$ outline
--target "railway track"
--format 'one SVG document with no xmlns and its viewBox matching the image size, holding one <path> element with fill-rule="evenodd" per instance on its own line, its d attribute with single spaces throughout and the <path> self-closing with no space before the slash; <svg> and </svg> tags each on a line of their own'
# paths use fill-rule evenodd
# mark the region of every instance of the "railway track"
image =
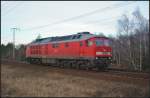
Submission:
<svg viewBox="0 0 150 98">
<path fill-rule="evenodd" d="M 110 73 L 113 75 L 113 74 L 125 76 L 135 78 L 148 79 L 150 79 L 149 72 L 139 71 L 135 71 L 122 69 L 112 68 L 108 68 L 104 71 Z"/>
<path fill-rule="evenodd" d="M 132 70 L 123 69 L 117 68 L 111 68 L 109 67 L 105 70 L 108 71 L 112 71 L 110 70 L 120 72 L 125 72 L 138 73 L 144 73 L 142 74 L 146 73 L 150 73 L 148 71 L 144 71 Z"/>
<path fill-rule="evenodd" d="M 82 69 L 78 70 L 71 68 L 61 68 L 54 66 L 45 66 L 41 65 L 29 64 L 25 62 L 21 62 L 10 60 L 2 60 L 2 63 L 7 64 L 15 65 L 16 67 L 18 64 L 20 68 L 21 67 L 20 65 L 31 66 L 34 66 L 36 69 L 36 67 L 41 68 L 46 68 L 42 70 L 44 71 L 55 72 L 57 72 L 62 74 L 66 74 L 74 76 L 79 76 L 88 78 L 92 78 L 108 80 L 115 81 L 131 83 L 137 83 L 142 84 L 149 83 L 150 77 L 149 78 L 149 73 L 145 72 L 134 72 L 126 70 L 121 70 L 117 69 L 109 68 L 105 70 L 97 71 L 96 69 L 90 70 L 84 70 Z M 23 68 L 25 66 L 22 66 Z"/>
</svg>

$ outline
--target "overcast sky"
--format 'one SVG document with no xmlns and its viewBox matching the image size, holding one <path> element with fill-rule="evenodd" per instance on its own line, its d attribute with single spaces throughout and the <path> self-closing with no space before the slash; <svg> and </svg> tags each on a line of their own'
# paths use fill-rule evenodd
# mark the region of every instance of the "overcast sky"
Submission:
<svg viewBox="0 0 150 98">
<path fill-rule="evenodd" d="M 40 33 L 42 37 L 58 36 L 74 34 L 78 32 L 87 31 L 91 32 L 92 33 L 103 32 L 106 36 L 112 34 L 114 37 L 117 31 L 117 21 L 120 17 L 120 16 L 125 13 L 130 16 L 132 12 L 138 7 L 139 7 L 142 14 L 145 18 L 149 19 L 149 1 L 1 1 L 1 43 L 7 44 L 8 42 L 12 42 L 12 36 L 13 34 L 11 28 L 16 27 L 21 29 L 17 31 L 16 32 L 16 44 L 22 44 L 20 43 L 26 44 L 30 42 L 36 38 Z M 75 18 L 71 18 L 73 17 L 77 17 Z M 88 13 L 87 15 L 85 14 Z M 71 20 L 66 20 L 69 19 Z"/>
</svg>

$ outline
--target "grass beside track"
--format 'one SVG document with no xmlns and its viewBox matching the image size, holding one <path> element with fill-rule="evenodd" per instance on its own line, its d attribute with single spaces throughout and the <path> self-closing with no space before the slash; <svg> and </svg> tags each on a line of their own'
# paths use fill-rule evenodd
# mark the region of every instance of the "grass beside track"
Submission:
<svg viewBox="0 0 150 98">
<path fill-rule="evenodd" d="M 60 97 L 58 96 L 67 97 L 90 97 L 94 96 L 109 97 L 148 97 L 149 91 L 149 85 L 142 85 L 123 83 L 124 82 L 110 81 L 104 80 L 77 76 L 69 74 L 61 73 L 47 69 L 50 67 L 46 66 L 34 66 L 32 65 L 30 66 L 18 64 L 1 64 L 1 83 L 2 83 L 1 87 L 2 89 L 1 96 L 8 96 L 17 97 L 21 96 L 28 97 L 26 96 L 40 97 L 44 96 L 45 97 L 49 96 L 52 97 Z"/>
</svg>

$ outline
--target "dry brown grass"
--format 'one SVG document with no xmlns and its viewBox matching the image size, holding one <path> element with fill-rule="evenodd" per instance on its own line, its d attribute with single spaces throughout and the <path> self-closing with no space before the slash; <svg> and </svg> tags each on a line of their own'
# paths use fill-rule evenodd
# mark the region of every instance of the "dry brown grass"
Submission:
<svg viewBox="0 0 150 98">
<path fill-rule="evenodd" d="M 143 97 L 148 96 L 148 86 L 142 86 L 118 82 L 107 81 L 98 79 L 92 79 L 84 77 L 74 76 L 68 74 L 62 74 L 41 68 L 42 69 L 29 68 L 25 66 L 24 67 L 14 67 L 14 65 L 4 65 L 2 64 L 1 74 L 2 92 L 2 96 L 29 96 L 35 96 L 39 97 L 43 96 L 46 97 L 48 96 L 53 97 L 60 96 L 65 97 L 63 96 L 72 97 L 70 96 L 77 97 L 88 97 L 92 96 L 111 97 Z"/>
</svg>

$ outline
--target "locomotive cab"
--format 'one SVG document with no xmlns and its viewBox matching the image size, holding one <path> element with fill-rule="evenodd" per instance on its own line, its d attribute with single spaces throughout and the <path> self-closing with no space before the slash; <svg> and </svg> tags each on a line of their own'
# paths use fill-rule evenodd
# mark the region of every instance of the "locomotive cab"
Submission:
<svg viewBox="0 0 150 98">
<path fill-rule="evenodd" d="M 105 67 L 109 65 L 111 63 L 112 55 L 112 50 L 110 42 L 110 39 L 109 39 L 105 37 L 96 37 L 95 40 L 95 57 L 96 61 L 94 61 L 98 64 L 104 65 Z"/>
<path fill-rule="evenodd" d="M 110 44 L 110 40 L 109 38 L 95 35 L 88 32 L 84 32 L 76 34 L 65 36 L 55 37 L 51 37 L 43 38 L 39 40 L 36 40 L 27 45 L 26 54 L 27 59 L 30 63 L 49 64 L 55 64 L 59 66 L 64 66 L 65 64 L 67 65 L 79 67 L 82 66 L 91 67 L 105 68 L 110 64 L 112 55 L 112 50 Z"/>
<path fill-rule="evenodd" d="M 111 49 L 110 39 L 105 37 L 93 37 L 93 38 L 86 40 L 86 45 L 90 48 L 86 48 L 86 51 L 87 49 L 89 53 L 90 52 L 94 53 L 93 54 L 93 61 L 95 66 L 101 68 L 99 69 L 107 67 L 111 62 L 112 56 L 112 47 Z M 89 50 L 93 50 L 91 51 L 90 51 Z"/>
<path fill-rule="evenodd" d="M 111 57 L 112 55 L 111 50 L 112 52 L 110 45 L 110 40 L 106 38 L 95 38 L 95 45 L 96 57 Z"/>
</svg>

